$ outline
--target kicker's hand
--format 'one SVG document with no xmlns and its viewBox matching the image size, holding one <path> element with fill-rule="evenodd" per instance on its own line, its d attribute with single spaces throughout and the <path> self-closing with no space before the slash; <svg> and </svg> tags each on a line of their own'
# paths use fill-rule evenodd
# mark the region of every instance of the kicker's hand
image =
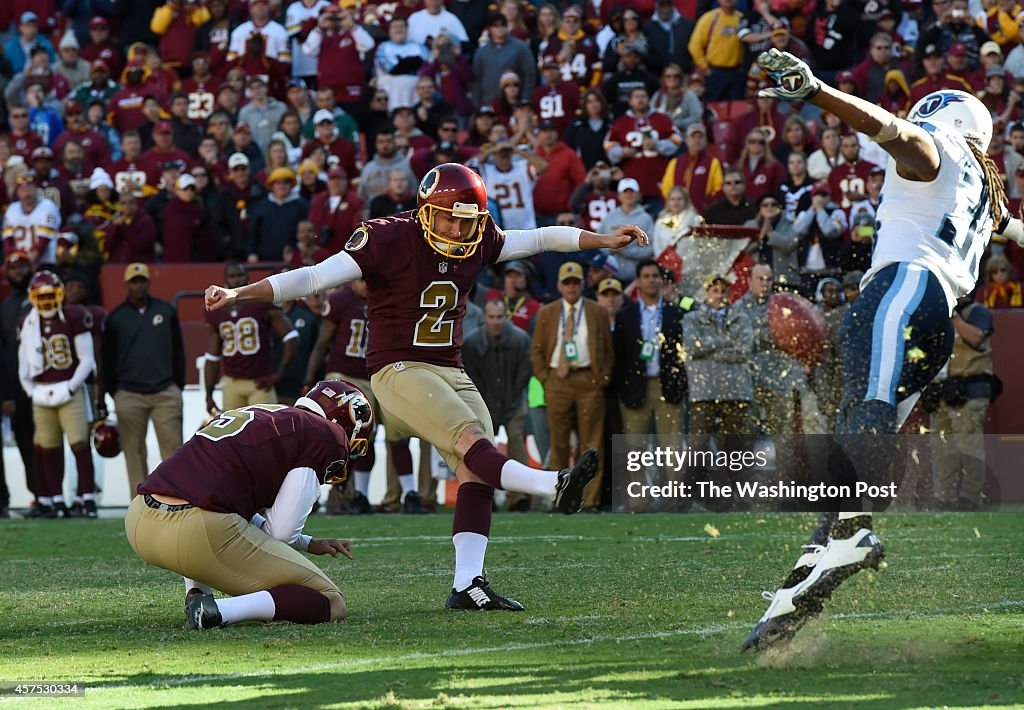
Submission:
<svg viewBox="0 0 1024 710">
<path fill-rule="evenodd" d="M 813 98 L 820 90 L 821 85 L 807 64 L 792 54 L 773 48 L 758 55 L 757 62 L 768 74 L 777 87 L 759 90 L 758 96 L 764 98 L 776 98 L 786 100 L 804 100 Z"/>
<path fill-rule="evenodd" d="M 220 286 L 212 285 L 207 288 L 205 295 L 205 306 L 208 311 L 212 311 L 229 306 L 235 303 L 237 299 L 237 293 L 235 289 L 225 288 Z"/>
<path fill-rule="evenodd" d="M 311 554 L 320 555 L 328 554 L 337 559 L 339 553 L 352 560 L 353 557 L 350 551 L 350 541 L 337 539 L 323 538 L 313 538 L 308 545 L 307 552 Z"/>
<path fill-rule="evenodd" d="M 614 234 L 605 236 L 608 242 L 605 246 L 615 249 L 623 248 L 634 241 L 641 246 L 646 246 L 649 242 L 648 236 L 638 225 L 628 224 L 619 226 Z"/>
</svg>

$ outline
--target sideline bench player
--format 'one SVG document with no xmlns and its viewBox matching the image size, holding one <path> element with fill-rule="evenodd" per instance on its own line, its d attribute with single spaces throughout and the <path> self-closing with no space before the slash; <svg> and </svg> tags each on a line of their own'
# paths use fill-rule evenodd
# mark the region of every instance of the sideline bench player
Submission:
<svg viewBox="0 0 1024 710">
<path fill-rule="evenodd" d="M 950 318 L 956 306 L 976 285 L 980 261 L 993 232 L 1020 243 L 1024 242 L 1024 223 L 1009 215 L 998 167 L 986 153 L 994 131 L 990 112 L 975 96 L 955 90 L 936 91 L 916 102 L 905 121 L 875 105 L 827 86 L 814 76 L 807 64 L 790 54 L 773 49 L 757 58 L 777 86 L 759 91 L 759 96 L 791 100 L 806 100 L 835 115 L 889 152 L 871 267 L 862 280 L 860 296 L 844 317 L 840 333 L 843 364 L 843 393 L 828 465 L 830 477 L 845 482 L 852 478 L 875 486 L 888 482 L 897 433 L 924 388 L 941 369 L 953 350 L 954 331 Z M 772 603 L 745 643 L 745 650 L 760 650 L 791 638 L 806 621 L 819 613 L 837 586 L 863 568 L 877 567 L 885 552 L 873 531 L 869 501 L 844 502 L 841 513 L 823 514 L 804 552 L 779 590 L 764 595 Z"/>
<path fill-rule="evenodd" d="M 611 235 L 602 235 L 567 226 L 503 232 L 492 223 L 486 208 L 487 192 L 480 176 L 462 164 L 446 163 L 429 170 L 418 187 L 418 209 L 362 223 L 349 238 L 343 251 L 316 265 L 276 275 L 236 290 L 211 285 L 206 292 L 206 308 L 213 310 L 248 301 L 282 301 L 322 291 L 359 278 L 367 279 L 370 323 L 367 359 L 371 384 L 388 428 L 394 435 L 419 436 L 434 445 L 460 481 L 454 515 L 455 576 L 447 608 L 522 610 L 522 604 L 495 593 L 482 575 L 490 527 L 494 488 L 554 498 L 554 510 L 573 514 L 581 508 L 584 488 L 595 477 L 599 464 L 597 450 L 583 451 L 574 467 L 559 472 L 534 470 L 509 458 L 495 449 L 490 417 L 478 390 L 460 366 L 467 295 L 487 264 L 522 258 L 544 251 L 572 252 L 585 249 L 620 248 L 635 240 L 646 245 L 649 237 L 636 225 L 624 225 Z"/>
<path fill-rule="evenodd" d="M 316 538 L 301 533 L 307 517 L 320 494 L 320 484 L 344 483 L 350 461 L 366 453 L 374 416 L 364 393 L 344 381 L 321 381 L 291 407 L 273 404 L 255 404 L 221 412 L 141 484 L 125 518 L 125 529 L 132 548 L 145 562 L 179 573 L 185 578 L 187 624 L 194 629 L 209 629 L 249 620 L 280 620 L 310 624 L 344 619 L 347 611 L 344 597 L 336 585 L 301 553 L 351 557 L 348 540 Z M 233 596 L 215 600 L 214 589 Z"/>
</svg>

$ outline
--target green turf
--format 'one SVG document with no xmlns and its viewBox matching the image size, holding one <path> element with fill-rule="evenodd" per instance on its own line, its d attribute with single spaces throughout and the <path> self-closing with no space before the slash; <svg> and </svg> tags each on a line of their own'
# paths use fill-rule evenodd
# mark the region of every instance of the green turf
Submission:
<svg viewBox="0 0 1024 710">
<path fill-rule="evenodd" d="M 526 613 L 446 613 L 442 607 L 451 583 L 450 515 L 312 519 L 306 530 L 354 538 L 355 561 L 316 558 L 346 594 L 351 616 L 344 622 L 313 627 L 257 623 L 201 633 L 184 630 L 181 578 L 138 561 L 126 541 L 120 520 L 4 521 L 0 528 L 0 680 L 76 680 L 90 683 L 86 698 L 14 702 L 15 707 L 198 707 L 213 703 L 241 707 L 461 707 L 468 708 L 617 706 L 622 707 L 908 707 L 1024 705 L 1024 517 L 1008 514 L 882 515 L 876 525 L 889 553 L 887 569 L 858 575 L 839 589 L 826 617 L 806 628 L 788 653 L 769 658 L 741 655 L 738 649 L 766 606 L 757 593 L 777 586 L 811 527 L 812 515 L 635 516 L 615 515 L 562 517 L 502 514 L 495 517 L 487 570 L 496 589 L 524 602 Z"/>
</svg>

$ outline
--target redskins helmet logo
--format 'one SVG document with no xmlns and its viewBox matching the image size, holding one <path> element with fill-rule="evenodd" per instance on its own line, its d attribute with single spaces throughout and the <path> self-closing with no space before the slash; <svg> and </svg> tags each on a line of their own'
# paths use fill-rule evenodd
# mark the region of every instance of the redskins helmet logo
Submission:
<svg viewBox="0 0 1024 710">
<path fill-rule="evenodd" d="M 418 191 L 419 198 L 426 200 L 431 196 L 437 187 L 440 175 L 438 168 L 434 168 L 427 173 L 421 182 Z"/>
<path fill-rule="evenodd" d="M 345 250 L 350 251 L 356 251 L 364 247 L 368 241 L 369 236 L 368 231 L 364 226 L 360 226 L 350 237 L 345 246 Z"/>
</svg>

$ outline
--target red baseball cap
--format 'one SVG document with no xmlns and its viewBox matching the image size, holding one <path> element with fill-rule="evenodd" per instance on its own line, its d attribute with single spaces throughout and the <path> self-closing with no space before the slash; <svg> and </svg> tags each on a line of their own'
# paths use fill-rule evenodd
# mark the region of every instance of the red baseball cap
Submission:
<svg viewBox="0 0 1024 710">
<path fill-rule="evenodd" d="M 155 124 L 153 129 L 153 133 L 172 133 L 173 131 L 170 123 L 166 121 L 160 121 Z"/>
<path fill-rule="evenodd" d="M 105 28 L 109 29 L 109 23 L 104 17 L 96 16 L 91 19 L 89 23 L 89 28 Z"/>
<path fill-rule="evenodd" d="M 27 253 L 22 250 L 14 250 L 6 256 L 4 262 L 5 266 L 10 266 L 16 263 L 21 262 L 31 266 L 32 263 Z"/>
<path fill-rule="evenodd" d="M 961 42 L 953 42 L 948 49 L 948 54 L 951 56 L 964 57 L 968 56 L 969 52 L 967 46 Z"/>
<path fill-rule="evenodd" d="M 344 168 L 336 167 L 329 170 L 328 175 L 328 179 L 338 178 L 348 179 L 347 171 Z"/>
<path fill-rule="evenodd" d="M 65 103 L 64 107 L 64 111 L 65 115 L 72 114 L 80 114 L 84 111 L 82 104 L 77 101 L 70 100 Z"/>
<path fill-rule="evenodd" d="M 90 72 L 94 72 L 99 70 L 103 70 L 109 74 L 109 67 L 106 62 L 102 59 L 96 59 L 91 63 L 90 68 Z"/>
</svg>

